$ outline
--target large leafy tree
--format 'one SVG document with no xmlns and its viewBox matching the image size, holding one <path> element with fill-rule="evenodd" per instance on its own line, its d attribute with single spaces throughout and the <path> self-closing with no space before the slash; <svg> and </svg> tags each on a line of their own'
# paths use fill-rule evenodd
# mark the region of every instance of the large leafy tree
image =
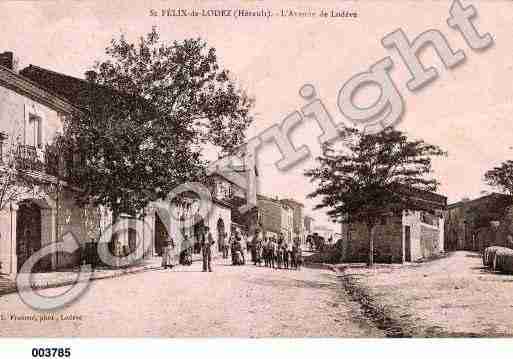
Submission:
<svg viewBox="0 0 513 359">
<path fill-rule="evenodd" d="M 254 102 L 237 85 L 228 71 L 221 68 L 215 50 L 200 39 L 188 39 L 168 44 L 161 42 L 157 29 L 153 30 L 133 44 L 123 36 L 112 40 L 106 51 L 108 59 L 95 65 L 94 69 L 96 76 L 91 80 L 87 103 L 88 115 L 76 117 L 68 121 L 64 136 L 71 152 L 81 153 L 81 162 L 72 175 L 73 180 L 83 191 L 82 199 L 97 204 L 103 204 L 112 209 L 115 216 L 120 213 L 137 214 L 151 201 L 165 197 L 174 187 L 187 181 L 194 181 L 202 178 L 206 165 L 203 154 L 206 143 L 215 146 L 219 153 L 227 153 L 245 140 L 245 131 L 252 122 L 251 110 Z"/>
<path fill-rule="evenodd" d="M 502 192 L 508 194 L 509 196 L 513 196 L 513 161 L 509 160 L 503 163 L 499 166 L 493 168 L 485 173 L 484 178 L 485 180 L 490 186 L 498 188 Z"/>
<path fill-rule="evenodd" d="M 319 165 L 304 174 L 317 184 L 317 189 L 308 196 L 311 198 L 320 197 L 321 201 L 315 209 L 328 208 L 327 214 L 337 222 L 347 221 L 365 223 L 368 231 L 369 245 L 369 266 L 374 264 L 374 228 L 383 216 L 391 212 L 400 213 L 406 209 L 415 209 L 417 204 L 412 195 L 412 190 L 436 191 L 438 185 L 437 181 L 429 176 L 432 172 L 431 157 L 445 154 L 439 147 L 428 144 L 421 140 L 409 140 L 404 133 L 390 128 L 373 135 L 363 133 L 355 129 L 346 128 L 341 135 L 345 138 L 344 148 L 337 149 L 334 144 L 329 143 L 324 146 L 322 155 L 317 158 Z"/>
</svg>

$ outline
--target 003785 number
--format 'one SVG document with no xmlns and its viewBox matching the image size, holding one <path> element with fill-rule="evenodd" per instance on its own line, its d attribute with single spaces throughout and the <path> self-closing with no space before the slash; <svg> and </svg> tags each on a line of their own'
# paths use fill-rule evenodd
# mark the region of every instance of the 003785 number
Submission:
<svg viewBox="0 0 513 359">
<path fill-rule="evenodd" d="M 32 351 L 32 357 L 37 358 L 52 358 L 56 357 L 61 358 L 69 358 L 71 355 L 71 349 L 69 348 L 33 348 Z"/>
</svg>

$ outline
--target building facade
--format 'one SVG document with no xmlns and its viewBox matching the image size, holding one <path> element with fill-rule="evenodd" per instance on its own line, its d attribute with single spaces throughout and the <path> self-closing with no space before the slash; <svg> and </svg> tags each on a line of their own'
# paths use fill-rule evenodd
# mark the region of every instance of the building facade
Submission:
<svg viewBox="0 0 513 359">
<path fill-rule="evenodd" d="M 293 208 L 286 203 L 287 202 L 280 201 L 282 206 L 281 211 L 281 234 L 285 240 L 289 241 L 293 239 L 293 225 L 294 213 Z"/>
<path fill-rule="evenodd" d="M 281 203 L 278 199 L 275 199 L 261 195 L 258 195 L 257 202 L 259 223 L 261 226 L 265 237 L 275 238 L 279 238 L 278 237 L 282 230 L 282 213 L 283 207 Z"/>
<path fill-rule="evenodd" d="M 445 248 L 447 251 L 462 250 L 473 250 L 480 251 L 490 245 L 511 246 L 510 239 L 513 234 L 511 211 L 511 206 L 513 202 L 510 196 L 497 193 L 493 193 L 482 197 L 471 200 L 467 199 L 449 205 L 445 215 Z"/>
<path fill-rule="evenodd" d="M 304 204 L 292 199 L 285 199 L 281 201 L 286 204 L 292 208 L 293 214 L 293 226 L 292 224 L 293 231 L 292 235 L 294 239 L 299 239 L 301 243 L 305 243 L 305 223 L 304 208 Z"/>
<path fill-rule="evenodd" d="M 209 209 L 203 217 L 198 213 L 199 205 L 199 198 L 192 194 L 184 194 L 174 202 L 164 201 L 155 202 L 149 205 L 146 211 L 146 215 L 140 224 L 145 226 L 145 230 L 138 233 L 147 233 L 146 237 L 150 240 L 149 247 L 151 256 L 161 256 L 163 251 L 164 244 L 168 238 L 172 238 L 177 249 L 184 249 L 183 241 L 187 235 L 197 255 L 200 251 L 200 244 L 202 237 L 205 233 L 205 228 L 208 227 L 216 243 L 212 248 L 214 255 L 222 251 L 218 244 L 229 237 L 231 233 L 231 207 L 226 203 L 213 198 Z M 129 237 L 122 239 L 125 242 L 129 241 Z M 180 252 L 176 250 L 176 256 Z"/>
<path fill-rule="evenodd" d="M 290 202 L 275 198 L 259 195 L 257 200 L 258 206 L 259 223 L 266 237 L 277 238 L 281 235 L 287 240 L 292 240 L 295 238 L 294 227 L 294 210 L 292 206 L 288 204 Z"/>
<path fill-rule="evenodd" d="M 447 205 L 447 198 L 439 194 L 422 191 L 411 190 L 410 195 L 415 197 L 415 210 L 405 210 L 400 214 L 396 214 L 384 212 L 381 221 L 374 229 L 374 257 L 376 262 L 395 263 L 409 262 L 432 257 L 444 252 L 444 211 Z M 350 223 L 343 226 L 342 233 L 347 233 L 349 238 L 343 240 L 347 241 L 344 245 L 344 260 L 352 262 L 363 262 L 367 261 L 369 250 L 369 235 L 367 226 L 363 223 Z"/>
<path fill-rule="evenodd" d="M 209 178 L 209 183 L 213 183 L 220 188 L 223 193 L 223 199 L 231 206 L 232 232 L 236 230 L 248 236 L 253 236 L 256 231 L 260 226 L 259 220 L 258 205 L 248 210 L 242 212 L 240 209 L 247 204 L 247 189 L 236 183 L 223 171 L 217 170 L 212 172 Z M 254 168 L 248 168 L 243 161 L 244 156 L 243 152 L 236 155 L 225 158 L 230 164 L 229 169 L 237 175 L 247 178 L 249 171 L 253 171 L 253 174 L 258 178 L 258 171 Z"/>
<path fill-rule="evenodd" d="M 0 54 L 0 117 L 1 149 L 0 176 L 7 176 L 10 165 L 14 165 L 17 180 L 15 185 L 10 188 L 18 193 L 6 204 L 4 196 L 0 216 L 0 273 L 14 275 L 19 272 L 27 259 L 44 247 L 60 240 L 64 234 L 71 233 L 82 244 L 90 238 L 96 236 L 101 227 L 98 209 L 79 207 L 74 200 L 75 190 L 65 182 L 67 167 L 53 145 L 54 137 L 62 131 L 63 119 L 80 111 L 70 102 L 41 86 L 13 71 L 12 53 Z M 80 250 L 73 253 L 55 253 L 41 259 L 34 270 L 45 271 L 73 266 L 80 262 Z"/>
</svg>

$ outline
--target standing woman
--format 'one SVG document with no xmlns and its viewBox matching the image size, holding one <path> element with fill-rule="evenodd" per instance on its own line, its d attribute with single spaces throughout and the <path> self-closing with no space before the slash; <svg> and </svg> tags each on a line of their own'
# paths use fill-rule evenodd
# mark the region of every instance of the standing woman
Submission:
<svg viewBox="0 0 513 359">
<path fill-rule="evenodd" d="M 172 237 L 169 237 L 167 241 L 163 251 L 162 266 L 164 268 L 173 268 L 174 264 L 174 252 L 175 246 Z"/>
</svg>

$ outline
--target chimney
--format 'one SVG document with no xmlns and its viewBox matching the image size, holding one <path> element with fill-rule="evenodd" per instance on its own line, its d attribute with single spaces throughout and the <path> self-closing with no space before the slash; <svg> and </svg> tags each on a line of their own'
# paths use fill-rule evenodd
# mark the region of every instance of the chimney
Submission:
<svg viewBox="0 0 513 359">
<path fill-rule="evenodd" d="M 97 73 L 95 71 L 91 70 L 85 72 L 85 77 L 88 82 L 92 82 L 95 83 L 97 78 Z"/>
<path fill-rule="evenodd" d="M 14 57 L 13 52 L 7 51 L 8 52 L 1 53 L 0 56 L 0 66 L 6 67 L 7 68 L 11 70 L 14 70 Z"/>
</svg>

